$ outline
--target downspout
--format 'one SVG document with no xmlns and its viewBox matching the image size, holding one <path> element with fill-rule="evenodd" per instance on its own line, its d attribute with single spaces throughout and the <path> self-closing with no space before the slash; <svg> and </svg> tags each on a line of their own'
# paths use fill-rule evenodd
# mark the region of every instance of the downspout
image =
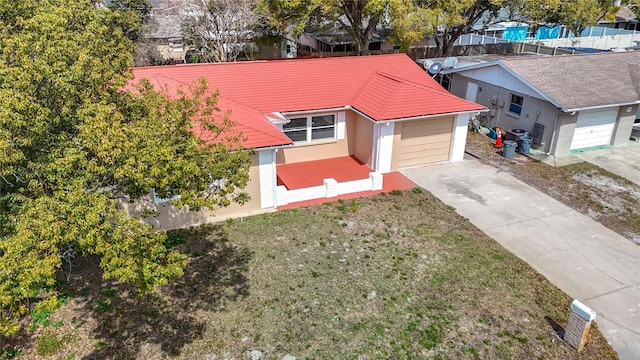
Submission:
<svg viewBox="0 0 640 360">
<path fill-rule="evenodd" d="M 272 178 L 273 184 L 272 188 L 273 194 L 273 208 L 277 210 L 277 182 L 276 161 L 276 157 L 278 150 L 279 149 L 275 148 L 272 157 L 272 174 L 273 172 Z"/>
<path fill-rule="evenodd" d="M 556 133 L 558 130 L 557 125 L 558 127 L 558 122 L 560 114 L 558 113 L 557 112 L 552 135 L 551 143 L 549 149 L 549 150 L 546 154 L 546 155 L 550 155 L 553 149 L 554 153 L 555 151 L 556 145 L 554 142 Z"/>
<path fill-rule="evenodd" d="M 376 145 L 375 158 L 374 171 L 378 172 L 379 165 L 380 149 L 380 139 L 381 141 L 380 132 L 380 125 L 377 123 L 374 124 L 375 128 L 374 133 L 376 136 Z"/>
</svg>

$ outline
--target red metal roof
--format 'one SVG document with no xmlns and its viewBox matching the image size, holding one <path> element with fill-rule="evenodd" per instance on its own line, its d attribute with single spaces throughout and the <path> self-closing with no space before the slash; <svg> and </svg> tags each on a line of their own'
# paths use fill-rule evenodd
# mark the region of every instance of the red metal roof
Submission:
<svg viewBox="0 0 640 360">
<path fill-rule="evenodd" d="M 408 118 L 420 116 L 445 114 L 455 112 L 483 110 L 484 107 L 475 103 L 454 96 L 443 90 L 440 86 L 436 88 L 398 78 L 391 75 L 375 71 L 370 77 L 351 102 L 351 106 L 355 109 L 378 121 L 385 120 Z"/>
<path fill-rule="evenodd" d="M 393 119 L 482 110 L 482 106 L 456 97 L 445 90 L 411 59 L 403 54 L 369 56 L 281 60 L 207 64 L 196 64 L 133 68 L 136 79 L 147 78 L 159 89 L 165 85 L 170 89 L 190 84 L 202 77 L 206 78 L 211 90 L 219 90 L 219 107 L 224 111 L 231 109 L 232 119 L 247 138 L 246 147 L 261 147 L 290 144 L 290 140 L 266 118 L 267 113 L 302 111 L 352 106 L 375 121 Z"/>
</svg>

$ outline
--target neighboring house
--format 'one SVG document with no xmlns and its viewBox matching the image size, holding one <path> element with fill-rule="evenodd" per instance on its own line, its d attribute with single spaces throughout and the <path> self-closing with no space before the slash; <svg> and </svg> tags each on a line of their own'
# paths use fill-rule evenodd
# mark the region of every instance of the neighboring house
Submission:
<svg viewBox="0 0 640 360">
<path fill-rule="evenodd" d="M 156 206 L 160 215 L 150 222 L 166 228 L 194 225 L 199 222 L 219 220 L 223 216 L 277 208 L 288 204 L 320 198 L 330 198 L 345 194 L 381 190 L 389 174 L 400 168 L 437 162 L 458 161 L 463 158 L 469 116 L 487 110 L 484 106 L 454 96 L 441 87 L 418 65 L 405 54 L 371 56 L 304 59 L 145 67 L 132 69 L 136 79 L 147 78 L 158 88 L 186 86 L 201 77 L 205 77 L 211 89 L 219 90 L 218 105 L 222 111 L 231 110 L 231 118 L 246 137 L 244 147 L 256 149 L 250 172 L 250 181 L 246 189 L 253 199 L 243 206 L 234 205 L 216 212 L 217 218 L 208 212 L 189 213 L 185 210 L 178 211 L 166 203 Z M 137 206 L 132 203 L 128 209 L 136 212 Z"/>
<path fill-rule="evenodd" d="M 487 106 L 490 110 L 483 119 L 489 126 L 498 126 L 506 130 L 522 129 L 532 134 L 534 147 L 548 154 L 561 155 L 573 150 L 603 145 L 621 145 L 628 142 L 640 100 L 640 51 L 577 55 L 515 57 L 446 70 L 442 73 L 450 75 L 450 91 L 454 94 Z"/>
<path fill-rule="evenodd" d="M 311 54 L 315 52 L 323 53 L 327 54 L 334 53 L 344 54 L 355 53 L 354 41 L 350 35 L 343 28 L 332 28 L 328 30 L 304 33 L 297 39 L 303 53 L 307 52 Z M 379 29 L 374 32 L 368 47 L 369 52 L 377 53 L 393 53 L 396 49 L 393 43 L 383 37 L 383 29 Z"/>
<path fill-rule="evenodd" d="M 622 5 L 619 10 L 615 15 L 615 21 L 601 21 L 597 24 L 604 27 L 620 29 L 633 30 L 640 31 L 640 22 L 637 18 L 634 12 L 626 5 Z"/>
</svg>

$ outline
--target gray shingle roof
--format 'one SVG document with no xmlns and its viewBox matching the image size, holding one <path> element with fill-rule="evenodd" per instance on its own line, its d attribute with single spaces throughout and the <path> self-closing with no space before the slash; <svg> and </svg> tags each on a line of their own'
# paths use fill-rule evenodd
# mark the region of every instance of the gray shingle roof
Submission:
<svg viewBox="0 0 640 360">
<path fill-rule="evenodd" d="M 608 105 L 632 103 L 640 101 L 640 51 L 576 55 L 511 58 L 498 61 L 504 66 L 552 99 L 565 110 L 577 109 Z"/>
</svg>

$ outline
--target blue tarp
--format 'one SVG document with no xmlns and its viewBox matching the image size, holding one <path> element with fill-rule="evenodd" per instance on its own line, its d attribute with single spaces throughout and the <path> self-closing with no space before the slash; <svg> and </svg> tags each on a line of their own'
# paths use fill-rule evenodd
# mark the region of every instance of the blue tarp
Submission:
<svg viewBox="0 0 640 360">
<path fill-rule="evenodd" d="M 515 41 L 522 41 L 526 40 L 526 39 L 528 28 L 527 26 L 519 26 L 517 27 L 508 27 L 504 30 L 502 38 L 505 39 Z"/>
<path fill-rule="evenodd" d="M 571 50 L 582 53 L 597 53 L 608 52 L 612 52 L 611 50 L 599 49 L 592 48 L 578 47 L 560 47 L 560 49 Z"/>
<path fill-rule="evenodd" d="M 555 39 L 559 38 L 561 26 L 556 26 L 552 28 L 546 27 L 543 26 L 538 29 L 536 33 L 534 38 L 537 40 L 551 39 Z"/>
</svg>

